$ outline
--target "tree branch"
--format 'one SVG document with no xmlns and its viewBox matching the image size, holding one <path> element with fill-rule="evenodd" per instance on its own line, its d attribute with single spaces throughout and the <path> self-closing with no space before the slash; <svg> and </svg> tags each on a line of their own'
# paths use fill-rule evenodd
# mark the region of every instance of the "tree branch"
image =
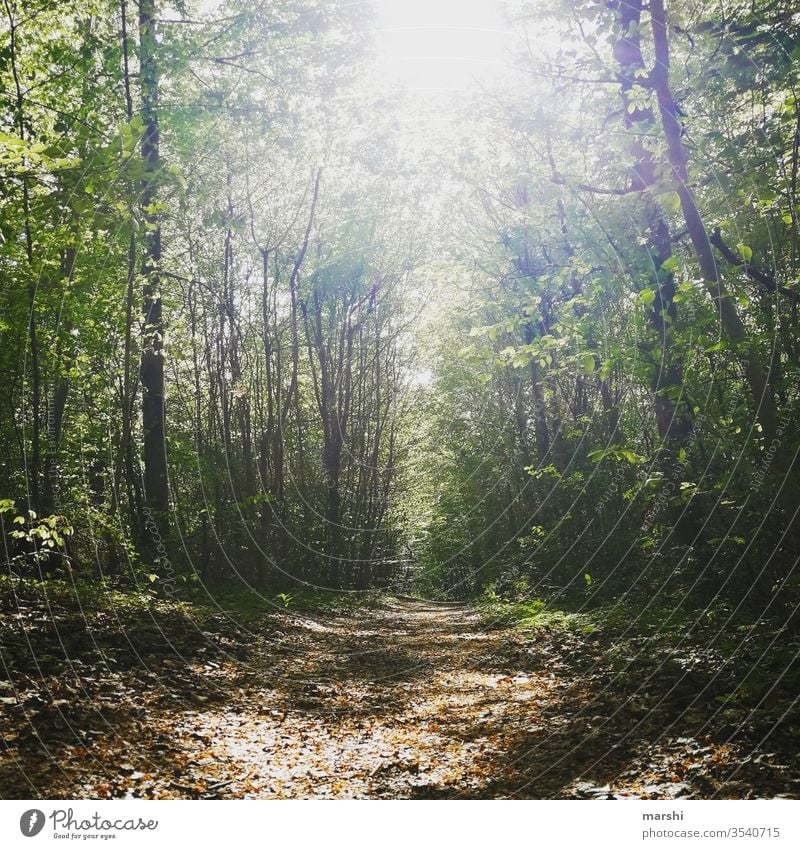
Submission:
<svg viewBox="0 0 800 849">
<path fill-rule="evenodd" d="M 725 243 L 721 235 L 720 228 L 716 227 L 708 239 L 711 243 L 731 266 L 743 269 L 749 277 L 769 290 L 784 295 L 795 303 L 800 303 L 800 295 L 792 290 L 778 285 L 773 277 L 745 260 L 737 251 Z"/>
</svg>

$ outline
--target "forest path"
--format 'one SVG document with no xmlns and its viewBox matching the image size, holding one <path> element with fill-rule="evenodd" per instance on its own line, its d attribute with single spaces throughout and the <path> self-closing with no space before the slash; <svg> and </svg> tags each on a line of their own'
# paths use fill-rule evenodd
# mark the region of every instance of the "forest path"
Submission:
<svg viewBox="0 0 800 849">
<path fill-rule="evenodd" d="M 203 737 L 210 765 L 222 766 L 219 781 L 232 779 L 231 794 L 300 798 L 469 797 L 484 794 L 491 783 L 514 781 L 513 771 L 504 761 L 511 736 L 534 726 L 539 704 L 550 701 L 556 683 L 551 676 L 523 676 L 505 660 L 512 637 L 510 630 L 485 631 L 481 617 L 468 607 L 403 600 L 345 615 L 287 618 L 285 631 L 266 634 L 252 645 L 247 683 L 237 698 L 216 710 L 196 711 L 185 717 L 180 730 Z"/>
<path fill-rule="evenodd" d="M 247 627 L 220 612 L 202 628 L 169 608 L 160 619 L 133 616 L 117 631 L 105 613 L 90 621 L 64 618 L 58 630 L 60 650 L 44 617 L 39 631 L 27 624 L 24 637 L 9 630 L 6 638 L 20 669 L 34 666 L 23 652 L 34 651 L 37 671 L 15 697 L 5 697 L 2 722 L 5 756 L 0 751 L 0 795 L 7 798 L 606 798 L 746 797 L 766 791 L 794 793 L 798 778 L 785 764 L 770 762 L 707 732 L 708 707 L 692 703 L 692 690 L 670 688 L 668 680 L 642 688 L 645 672 L 629 686 L 620 686 L 608 662 L 609 646 L 601 634 L 542 626 L 530 631 L 488 623 L 474 608 L 402 600 L 371 607 L 311 613 L 281 611 L 249 618 Z"/>
</svg>

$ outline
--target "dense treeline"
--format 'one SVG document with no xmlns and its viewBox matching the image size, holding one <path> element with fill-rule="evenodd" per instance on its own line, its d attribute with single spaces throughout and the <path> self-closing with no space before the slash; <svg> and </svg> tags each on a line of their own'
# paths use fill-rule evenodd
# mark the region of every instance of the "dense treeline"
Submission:
<svg viewBox="0 0 800 849">
<path fill-rule="evenodd" d="M 180 3 L 72 0 L 66 3 L 3 1 L 0 244 L 3 513 L 7 560 L 15 572 L 135 574 L 159 587 L 181 580 L 242 580 L 278 590 L 302 581 L 359 588 L 411 577 L 430 590 L 465 596 L 480 589 L 527 594 L 555 588 L 595 594 L 628 588 L 763 602 L 796 578 L 798 370 L 798 22 L 791 3 L 643 1 L 508 3 L 509 57 L 501 83 L 464 104 L 451 130 L 402 126 L 402 94 L 386 95 L 370 76 L 370 6 L 340 2 L 223 3 L 209 14 Z"/>
<path fill-rule="evenodd" d="M 391 555 L 397 531 L 385 522 L 401 439 L 397 403 L 405 355 L 397 348 L 406 320 L 401 295 L 412 246 L 385 181 L 374 191 L 377 156 L 393 158 L 374 132 L 350 133 L 354 98 L 334 102 L 346 79 L 337 69 L 358 47 L 361 24 L 330 4 L 271 4 L 269 10 L 234 3 L 213 20 L 170 14 L 146 2 L 114 4 L 5 4 L 3 235 L 4 356 L 3 445 L 8 517 L 24 516 L 12 560 L 30 566 L 50 527 L 62 553 L 77 566 L 119 573 L 132 560 L 158 579 L 175 578 L 173 562 L 190 562 L 203 580 L 241 573 L 246 580 L 280 586 L 297 578 L 363 585 L 371 576 L 371 563 Z M 62 569 L 64 562 L 43 555 L 46 568 Z M 57 532 L 65 524 L 76 532 L 70 541 Z"/>
<path fill-rule="evenodd" d="M 485 247 L 473 271 L 470 308 L 455 316 L 447 348 L 439 351 L 440 385 L 447 400 L 443 418 L 458 422 L 458 450 L 448 454 L 447 484 L 436 508 L 426 556 L 430 569 L 445 563 L 446 580 L 528 593 L 555 587 L 593 593 L 636 587 L 679 599 L 687 590 L 707 601 L 718 597 L 762 605 L 786 582 L 796 585 L 798 487 L 793 464 L 797 447 L 797 201 L 798 138 L 796 16 L 779 2 L 756 11 L 749 5 L 635 2 L 570 4 L 519 23 L 536 45 L 535 30 L 551 32 L 550 47 L 519 57 L 520 80 L 483 109 L 485 131 L 498 153 L 465 202 L 474 243 Z"/>
</svg>

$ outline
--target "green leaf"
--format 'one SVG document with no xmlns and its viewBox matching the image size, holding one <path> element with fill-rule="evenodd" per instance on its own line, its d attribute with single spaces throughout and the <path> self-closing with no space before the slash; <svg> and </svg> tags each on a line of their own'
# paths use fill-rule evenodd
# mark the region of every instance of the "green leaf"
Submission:
<svg viewBox="0 0 800 849">
<path fill-rule="evenodd" d="M 583 370 L 586 375 L 591 375 L 594 373 L 596 364 L 594 355 L 587 352 L 580 355 L 580 362 Z"/>
<path fill-rule="evenodd" d="M 680 197 L 676 191 L 670 191 L 661 194 L 658 196 L 658 200 L 667 213 L 677 213 L 681 207 Z"/>
<path fill-rule="evenodd" d="M 654 291 L 650 289 L 643 289 L 639 294 L 639 301 L 644 305 L 648 307 L 652 306 L 655 301 L 656 295 Z"/>
<path fill-rule="evenodd" d="M 745 263 L 749 263 L 752 259 L 753 253 L 752 249 L 748 246 L 742 243 L 738 243 L 737 246 L 740 255 Z"/>
<path fill-rule="evenodd" d="M 670 256 L 669 258 L 662 263 L 661 268 L 666 272 L 670 273 L 674 273 L 678 269 L 680 264 L 678 258 L 674 256 Z"/>
</svg>

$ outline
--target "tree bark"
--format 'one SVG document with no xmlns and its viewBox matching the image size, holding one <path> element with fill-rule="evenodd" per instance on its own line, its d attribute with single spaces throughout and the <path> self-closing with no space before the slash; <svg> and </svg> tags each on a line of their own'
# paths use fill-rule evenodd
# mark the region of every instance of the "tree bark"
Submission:
<svg viewBox="0 0 800 849">
<path fill-rule="evenodd" d="M 32 419 L 30 472 L 27 476 L 30 502 L 35 511 L 40 511 L 41 424 L 41 376 L 37 328 L 36 293 L 37 286 L 33 276 L 33 242 L 30 215 L 30 190 L 28 172 L 22 173 L 23 223 L 26 257 L 31 277 L 27 286 L 28 300 L 28 332 L 31 360 Z M 15 91 L 15 122 L 20 139 L 25 140 L 27 136 L 24 106 L 24 96 L 17 61 L 17 23 L 8 1 L 4 0 L 9 26 L 9 53 L 10 65 Z"/>
<path fill-rule="evenodd" d="M 701 217 L 694 193 L 689 182 L 687 159 L 682 140 L 682 131 L 677 109 L 669 83 L 670 56 L 663 0 L 651 0 L 650 5 L 655 61 L 650 80 L 657 97 L 668 157 L 685 224 L 697 256 L 702 277 L 708 291 L 717 308 L 722 328 L 737 353 L 753 398 L 757 417 L 762 427 L 765 443 L 769 444 L 776 437 L 779 426 L 768 370 L 764 368 L 757 347 L 750 338 L 732 300 L 725 287 L 713 254 L 712 244 Z"/>
<path fill-rule="evenodd" d="M 656 299 L 647 310 L 648 318 L 659 339 L 660 362 L 653 365 L 652 393 L 654 413 L 660 438 L 663 444 L 684 442 L 691 426 L 689 415 L 662 392 L 665 388 L 682 385 L 684 372 L 671 353 L 671 334 L 677 315 L 674 301 L 675 287 L 673 273 L 663 270 L 663 265 L 672 255 L 672 241 L 663 211 L 648 191 L 658 181 L 659 165 L 652 153 L 642 142 L 641 134 L 635 133 L 629 146 L 635 161 L 630 172 L 630 191 L 642 194 L 647 234 L 648 258 L 653 266 L 653 275 L 656 282 Z M 655 122 L 653 109 L 635 104 L 630 95 L 635 85 L 646 86 L 645 64 L 641 49 L 640 29 L 644 0 L 621 0 L 617 5 L 620 36 L 614 41 L 613 54 L 619 68 L 617 78 L 619 82 L 625 126 L 630 132 L 636 125 Z"/>
<path fill-rule="evenodd" d="M 161 165 L 159 147 L 157 41 L 156 36 L 155 0 L 139 0 L 141 110 L 143 122 L 142 155 L 148 169 L 142 190 L 143 217 L 145 222 L 142 269 L 144 280 L 143 299 L 144 327 L 140 368 L 143 393 L 142 411 L 144 476 L 144 493 L 147 506 L 157 515 L 160 522 L 165 523 L 169 505 L 165 421 L 165 391 L 163 345 L 165 329 L 159 275 L 162 252 L 159 213 L 152 209 L 157 200 L 157 182 Z"/>
</svg>

